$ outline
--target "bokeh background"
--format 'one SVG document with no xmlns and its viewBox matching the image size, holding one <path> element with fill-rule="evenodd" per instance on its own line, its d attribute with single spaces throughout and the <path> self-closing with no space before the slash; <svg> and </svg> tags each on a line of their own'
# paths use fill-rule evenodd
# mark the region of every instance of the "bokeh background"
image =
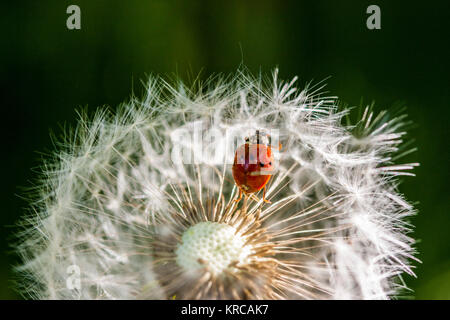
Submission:
<svg viewBox="0 0 450 320">
<path fill-rule="evenodd" d="M 230 0 L 222 3 L 210 1 L 147 1 L 60 0 L 56 1 L 2 1 L 0 25 L 1 139 L 2 143 L 1 176 L 0 299 L 21 298 L 12 288 L 13 273 L 11 267 L 17 260 L 9 245 L 15 230 L 13 226 L 22 215 L 27 204 L 20 196 L 35 177 L 34 169 L 40 164 L 40 152 L 47 152 L 53 148 L 49 133 L 61 134 L 62 126 L 76 123 L 76 109 L 87 106 L 91 112 L 98 106 L 109 106 L 113 109 L 133 92 L 138 96 L 144 91 L 141 82 L 150 73 L 171 77 L 178 76 L 188 81 L 197 76 L 204 79 L 213 73 L 231 73 L 243 63 L 252 73 L 269 72 L 278 65 L 281 78 L 290 78 L 299 74 L 301 86 L 311 80 L 320 81 L 329 76 L 327 89 L 349 105 L 367 104 L 374 100 L 379 109 L 391 107 L 400 101 L 407 106 L 410 118 L 416 124 L 411 133 L 419 150 L 405 158 L 405 162 L 420 162 L 421 166 L 415 169 L 416 178 L 405 178 L 400 188 L 410 200 L 417 202 L 419 214 L 411 220 L 416 226 L 413 236 L 420 241 L 417 246 L 422 264 L 416 263 L 417 278 L 407 277 L 406 281 L 418 299 L 450 299 L 450 252 L 449 167 L 450 65 L 449 61 L 450 17 L 448 1 L 295 1 L 246 1 Z M 372 3 L 381 7 L 382 30 L 366 29 L 366 9 Z M 66 27 L 66 9 L 71 3 L 81 7 L 81 30 L 70 31 Z"/>
</svg>

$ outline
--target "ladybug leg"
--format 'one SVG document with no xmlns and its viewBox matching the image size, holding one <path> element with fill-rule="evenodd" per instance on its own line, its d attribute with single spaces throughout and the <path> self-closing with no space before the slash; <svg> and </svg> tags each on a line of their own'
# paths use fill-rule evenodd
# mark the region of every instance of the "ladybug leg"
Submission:
<svg viewBox="0 0 450 320">
<path fill-rule="evenodd" d="M 271 203 L 271 201 L 267 199 L 266 198 L 266 186 L 264 186 L 263 195 L 263 201 L 266 203 Z"/>
<path fill-rule="evenodd" d="M 240 187 L 239 190 L 239 198 L 234 200 L 234 202 L 238 203 L 242 199 L 243 195 L 242 189 Z"/>
</svg>

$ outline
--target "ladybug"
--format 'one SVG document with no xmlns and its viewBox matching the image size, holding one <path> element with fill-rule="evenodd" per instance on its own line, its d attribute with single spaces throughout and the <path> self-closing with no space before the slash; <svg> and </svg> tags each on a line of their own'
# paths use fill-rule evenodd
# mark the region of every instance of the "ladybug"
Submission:
<svg viewBox="0 0 450 320">
<path fill-rule="evenodd" d="M 239 202 L 242 198 L 243 194 L 247 195 L 258 191 L 264 188 L 263 197 L 263 201 L 267 203 L 271 202 L 265 198 L 266 186 L 274 171 L 274 159 L 270 141 L 270 136 L 266 134 L 261 133 L 258 129 L 255 136 L 245 138 L 245 144 L 241 145 L 236 149 L 232 171 L 234 180 L 239 189 L 239 198 L 234 201 Z"/>
</svg>

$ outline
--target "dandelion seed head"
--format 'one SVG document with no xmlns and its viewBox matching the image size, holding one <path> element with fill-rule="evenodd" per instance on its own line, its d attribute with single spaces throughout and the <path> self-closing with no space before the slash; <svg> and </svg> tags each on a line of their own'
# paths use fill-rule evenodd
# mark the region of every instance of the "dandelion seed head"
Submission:
<svg viewBox="0 0 450 320">
<path fill-rule="evenodd" d="M 408 234 L 412 227 L 407 220 L 415 211 L 398 189 L 398 175 L 408 175 L 416 163 L 402 164 L 394 160 L 402 151 L 405 118 L 401 115 L 388 118 L 386 113 L 375 114 L 369 106 L 355 125 L 342 125 L 342 119 L 349 111 L 338 108 L 337 98 L 322 94 L 322 84 L 297 89 L 296 78 L 289 82 L 279 81 L 277 70 L 269 80 L 240 71 L 229 78 L 213 78 L 195 88 L 180 83 L 174 86 L 153 76 L 146 86 L 146 95 L 141 99 L 134 97 L 119 107 L 116 115 L 99 110 L 93 118 L 82 115 L 76 130 L 68 132 L 52 157 L 43 165 L 41 180 L 33 194 L 32 212 L 23 220 L 17 249 L 24 262 L 16 268 L 23 278 L 21 292 L 34 298 L 59 299 L 168 299 L 175 296 L 179 299 L 389 299 L 405 289 L 402 274 L 413 275 L 414 241 Z M 269 134 L 273 145 L 283 144 L 282 150 L 274 149 L 274 172 L 267 185 L 266 194 L 271 203 L 264 203 L 261 192 L 249 195 L 241 202 L 234 201 L 239 193 L 230 170 L 236 149 L 258 130 Z M 67 285 L 75 275 L 79 278 L 79 286 Z M 74 266 L 78 266 L 79 274 L 70 273 Z"/>
</svg>

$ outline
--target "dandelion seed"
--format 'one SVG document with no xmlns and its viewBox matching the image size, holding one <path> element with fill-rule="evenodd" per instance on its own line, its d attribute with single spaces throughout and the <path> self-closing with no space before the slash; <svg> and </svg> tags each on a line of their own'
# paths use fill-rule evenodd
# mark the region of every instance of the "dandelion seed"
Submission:
<svg viewBox="0 0 450 320">
<path fill-rule="evenodd" d="M 275 71 L 272 83 L 267 83 L 261 78 L 253 78 L 242 72 L 232 79 L 212 79 L 196 91 L 181 84 L 176 88 L 159 79 L 151 78 L 144 99 L 133 99 L 122 106 L 115 116 L 99 111 L 91 122 L 83 115 L 76 131 L 68 134 L 51 160 L 43 168 L 43 178 L 34 196 L 33 211 L 25 221 L 18 250 L 24 263 L 16 269 L 23 275 L 21 293 L 34 298 L 69 299 L 388 299 L 403 290 L 402 273 L 413 274 L 411 263 L 414 258 L 413 239 L 407 236 L 411 227 L 406 220 L 415 210 L 397 191 L 397 177 L 418 164 L 395 164 L 392 158 L 409 152 L 401 149 L 403 116 L 386 121 L 386 114 L 376 115 L 368 107 L 357 125 L 343 126 L 341 120 L 349 111 L 338 111 L 336 98 L 321 95 L 321 87 L 295 88 L 296 79 L 288 83 L 280 82 Z M 231 172 L 236 149 L 253 132 L 271 132 L 270 137 L 283 145 L 283 149 L 267 159 L 260 168 L 270 167 L 271 179 L 264 179 L 264 195 L 259 187 L 237 202 L 241 188 L 236 185 Z M 67 267 L 78 266 L 80 285 L 75 288 L 66 288 Z"/>
</svg>

